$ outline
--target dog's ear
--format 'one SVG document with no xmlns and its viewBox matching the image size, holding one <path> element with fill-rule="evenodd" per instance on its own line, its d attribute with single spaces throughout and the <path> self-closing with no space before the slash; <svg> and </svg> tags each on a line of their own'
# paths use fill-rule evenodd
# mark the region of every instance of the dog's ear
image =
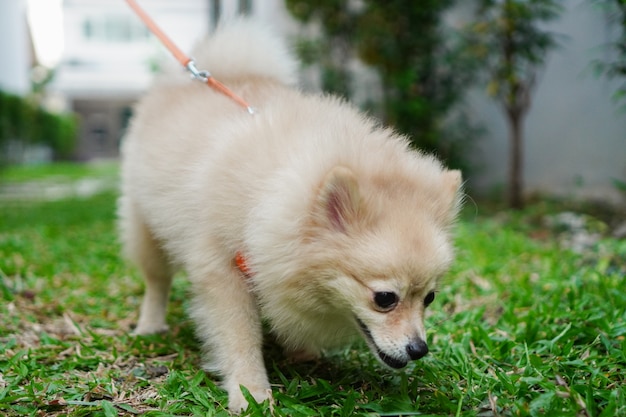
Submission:
<svg viewBox="0 0 626 417">
<path fill-rule="evenodd" d="M 462 179 L 462 175 L 460 170 L 448 170 L 444 172 L 444 182 L 447 190 L 453 198 L 459 192 L 461 185 Z"/>
<path fill-rule="evenodd" d="M 335 231 L 346 232 L 357 220 L 361 203 L 361 199 L 358 182 L 352 171 L 346 167 L 336 166 L 325 176 L 316 200 L 316 212 L 317 221 L 323 225 Z"/>
<path fill-rule="evenodd" d="M 443 173 L 443 190 L 442 197 L 447 215 L 445 215 L 447 221 L 448 220 L 455 217 L 459 210 L 461 205 L 461 199 L 462 175 L 460 170 L 448 170 Z"/>
</svg>

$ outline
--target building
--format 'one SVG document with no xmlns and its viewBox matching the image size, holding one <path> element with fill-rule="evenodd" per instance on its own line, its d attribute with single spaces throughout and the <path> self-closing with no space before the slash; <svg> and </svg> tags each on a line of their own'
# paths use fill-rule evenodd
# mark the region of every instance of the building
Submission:
<svg viewBox="0 0 626 417">
<path fill-rule="evenodd" d="M 119 145 L 132 112 L 132 105 L 148 87 L 159 67 L 173 65 L 175 61 L 132 11 L 124 1 L 96 0 L 64 0 L 63 5 L 65 47 L 62 60 L 56 71 L 56 76 L 48 92 L 65 100 L 66 107 L 74 111 L 81 117 L 81 132 L 77 156 L 79 160 L 118 157 Z M 250 0 L 138 0 L 139 4 L 183 51 L 190 51 L 194 43 L 214 27 L 221 17 L 233 16 L 239 13 L 252 14 L 282 26 L 289 19 L 285 12 L 280 13 L 282 2 L 277 0 L 254 1 Z"/>
<path fill-rule="evenodd" d="M 63 4 L 64 28 L 64 53 L 49 91 L 65 100 L 66 107 L 76 112 L 80 117 L 81 131 L 77 153 L 78 160 L 117 157 L 120 141 L 130 117 L 133 103 L 149 85 L 153 74 L 163 55 L 158 43 L 123 1 L 93 0 L 65 0 Z M 183 47 L 188 47 L 193 36 L 206 32 L 209 20 L 205 2 L 198 0 L 153 0 L 145 2 L 146 8 L 161 25 L 168 30 Z"/>
</svg>

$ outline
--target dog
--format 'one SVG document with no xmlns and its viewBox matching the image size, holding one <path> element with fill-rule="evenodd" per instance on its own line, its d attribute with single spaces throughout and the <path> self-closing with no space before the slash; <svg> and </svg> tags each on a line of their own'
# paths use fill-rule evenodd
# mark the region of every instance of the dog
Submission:
<svg viewBox="0 0 626 417">
<path fill-rule="evenodd" d="M 258 109 L 252 115 L 226 96 L 198 84 L 168 77 L 156 83 L 138 104 L 122 148 L 122 188 L 118 206 L 120 232 L 125 254 L 139 266 L 147 284 L 135 333 L 141 335 L 166 331 L 166 306 L 173 272 L 184 268 L 191 287 L 189 312 L 206 354 L 206 369 L 218 373 L 227 392 L 230 410 L 237 413 L 248 406 L 239 386 L 245 386 L 258 402 L 272 397 L 262 353 L 263 321 L 291 357 L 311 359 L 363 337 L 375 357 L 390 368 L 400 368 L 428 353 L 424 323 L 425 308 L 434 300 L 438 282 L 453 260 L 452 230 L 461 204 L 461 172 L 446 169 L 438 159 L 411 149 L 408 139 L 385 127 L 341 99 L 327 95 L 300 92 L 296 87 L 298 65 L 283 41 L 257 23 L 243 19 L 221 27 L 196 49 L 197 66 L 209 68 L 214 76 Z"/>
</svg>

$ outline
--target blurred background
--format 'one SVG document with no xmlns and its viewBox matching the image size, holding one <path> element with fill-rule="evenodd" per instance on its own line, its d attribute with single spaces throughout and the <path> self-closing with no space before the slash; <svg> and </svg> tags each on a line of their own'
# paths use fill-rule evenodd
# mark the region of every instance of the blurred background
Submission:
<svg viewBox="0 0 626 417">
<path fill-rule="evenodd" d="M 470 0 L 416 1 L 172 0 L 138 0 L 140 4 L 183 51 L 190 51 L 195 41 L 215 28 L 219 20 L 245 13 L 263 21 L 286 36 L 302 61 L 302 88 L 309 90 L 327 90 L 344 96 L 412 138 L 416 147 L 439 154 L 451 167 L 462 168 L 471 195 L 504 201 L 517 208 L 533 195 L 598 201 L 619 206 L 626 206 L 626 2 L 622 0 Z M 122 0 L 0 0 L 0 153 L 3 166 L 53 163 L 60 160 L 77 162 L 114 161 L 119 157 L 119 146 L 133 112 L 133 104 L 146 90 L 157 72 L 176 63 Z"/>
</svg>

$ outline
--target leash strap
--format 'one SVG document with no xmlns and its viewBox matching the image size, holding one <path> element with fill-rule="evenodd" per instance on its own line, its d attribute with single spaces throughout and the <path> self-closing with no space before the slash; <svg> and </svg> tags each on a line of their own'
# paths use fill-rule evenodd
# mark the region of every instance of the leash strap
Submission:
<svg viewBox="0 0 626 417">
<path fill-rule="evenodd" d="M 189 57 L 179 48 L 173 42 L 160 28 L 155 22 L 138 4 L 135 0 L 126 0 L 127 3 L 139 17 L 148 28 L 163 44 L 172 54 L 181 65 L 190 73 L 193 78 L 206 84 L 222 94 L 232 99 L 238 104 L 246 109 L 250 114 L 254 114 L 255 110 L 244 100 L 223 84 L 217 80 L 207 70 L 198 70 L 193 60 Z"/>
</svg>

